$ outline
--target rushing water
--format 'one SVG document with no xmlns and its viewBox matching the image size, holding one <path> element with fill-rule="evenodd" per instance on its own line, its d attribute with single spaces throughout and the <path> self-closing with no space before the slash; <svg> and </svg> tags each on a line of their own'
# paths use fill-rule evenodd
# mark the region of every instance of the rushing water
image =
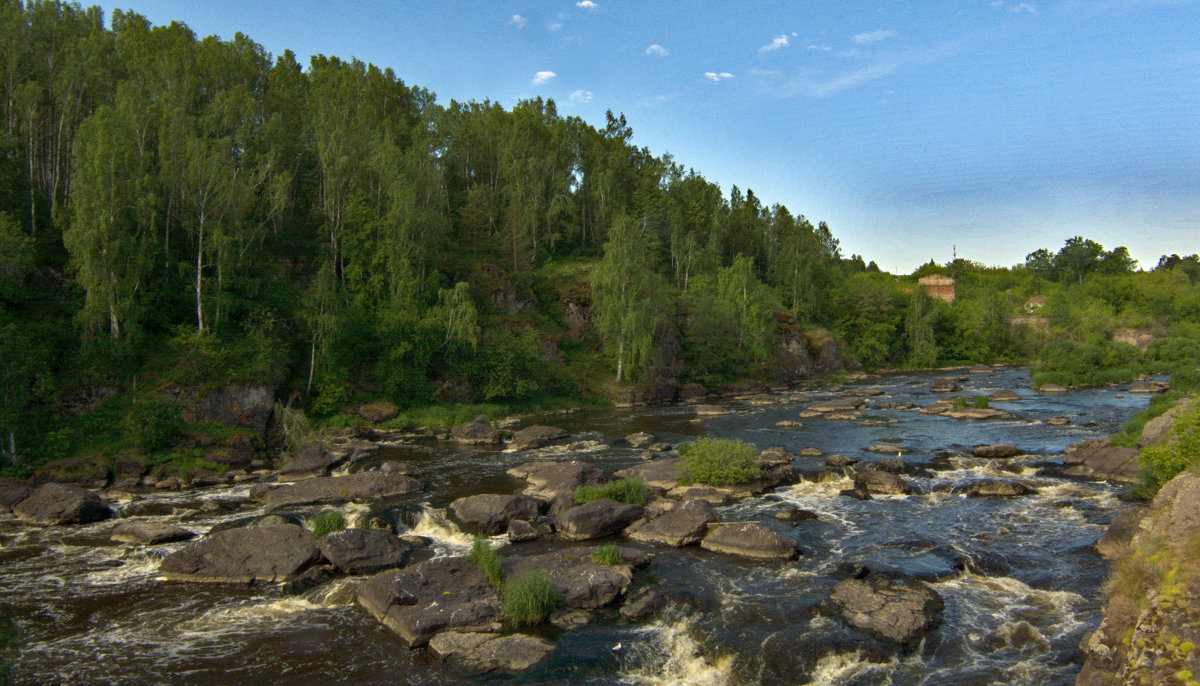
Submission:
<svg viewBox="0 0 1200 686">
<path fill-rule="evenodd" d="M 372 513 L 364 506 L 344 507 L 349 522 L 369 513 L 391 519 L 401 531 L 430 536 L 435 555 L 462 554 L 471 542 L 445 515 L 445 506 L 459 495 L 511 491 L 523 485 L 503 473 L 510 467 L 532 459 L 577 458 L 616 470 L 639 462 L 639 452 L 614 439 L 643 429 L 671 443 L 697 434 L 741 438 L 762 447 L 783 446 L 794 454 L 807 446 L 868 461 L 885 459 L 862 451 L 885 438 L 903 447 L 902 460 L 918 464 L 983 443 L 1013 443 L 1033 455 L 1003 462 L 953 456 L 952 467 L 916 479 L 917 495 L 860 501 L 837 494 L 851 482 L 803 483 L 718 509 L 726 521 L 757 521 L 797 539 L 805 553 L 797 562 L 750 562 L 693 549 L 648 548 L 654 563 L 635 577 L 635 585 L 653 583 L 671 600 L 668 609 L 650 624 L 628 624 L 608 610 L 583 630 L 546 633 L 557 641 L 550 658 L 522 676 L 482 678 L 515 683 L 956 685 L 961 684 L 1071 684 L 1080 667 L 1073 662 L 1079 641 L 1101 618 L 1096 592 L 1107 570 L 1090 546 L 1122 505 L 1109 486 L 1041 476 L 1039 468 L 1072 442 L 1112 432 L 1146 401 L 1115 389 L 1094 389 L 1047 397 L 1031 390 L 1025 370 L 1005 369 L 972 376 L 962 392 L 981 395 L 1003 387 L 1017 390 L 1022 400 L 994 405 L 1015 413 L 1016 420 L 979 422 L 922 415 L 913 410 L 865 409 L 866 423 L 808 418 L 805 430 L 775 428 L 776 421 L 795 418 L 803 403 L 756 406 L 729 400 L 729 414 L 697 420 L 686 406 L 541 418 L 573 432 L 573 444 L 522 453 L 430 443 L 396 444 L 380 450 L 372 460 L 403 459 L 421 468 L 427 488 L 403 506 Z M 285 596 L 276 588 L 176 584 L 157 579 L 158 560 L 183 544 L 144 548 L 108 542 L 112 521 L 79 527 L 35 529 L 0 516 L 0 610 L 16 621 L 21 634 L 13 683 L 140 684 L 450 684 L 471 682 L 413 649 L 353 604 L 354 578 L 337 580 L 299 596 Z M 927 578 L 947 604 L 942 622 L 915 650 L 892 651 L 816 611 L 848 562 Z M 176 522 L 198 533 L 238 524 L 263 512 L 245 503 L 246 486 L 149 495 L 116 505 L 119 516 Z M 849 388 L 884 390 L 874 403 L 930 403 L 927 373 L 881 377 Z M 1014 499 L 967 499 L 946 489 L 984 478 L 1017 479 L 1037 489 L 1037 495 Z M 795 525 L 776 522 L 772 514 L 785 502 L 815 512 L 819 518 Z M 805 471 L 822 467 L 823 457 L 798 457 L 794 464 Z M 813 388 L 813 402 L 840 396 L 835 390 Z M 229 504 L 229 509 L 201 509 L 210 499 Z M 1069 416 L 1069 426 L 1050 426 L 1045 419 Z M 311 516 L 316 508 L 296 508 L 296 515 Z"/>
</svg>

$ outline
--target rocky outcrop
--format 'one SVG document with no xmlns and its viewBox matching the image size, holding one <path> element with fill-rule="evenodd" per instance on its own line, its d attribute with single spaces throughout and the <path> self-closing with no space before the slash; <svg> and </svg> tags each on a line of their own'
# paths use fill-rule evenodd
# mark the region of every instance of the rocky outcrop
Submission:
<svg viewBox="0 0 1200 686">
<path fill-rule="evenodd" d="M 608 498 L 601 498 L 579 506 L 565 510 L 556 516 L 554 522 L 558 535 L 566 540 L 577 541 L 596 539 L 618 534 L 644 514 L 644 508 L 638 505 L 624 504 Z"/>
<path fill-rule="evenodd" d="M 498 431 L 482 421 L 477 419 L 456 426 L 451 430 L 452 439 L 461 444 L 472 445 L 496 445 L 502 441 Z"/>
<path fill-rule="evenodd" d="M 1007 402 L 1018 401 L 1022 397 L 1012 390 L 1004 389 L 1000 389 L 988 395 L 988 399 L 993 402 Z"/>
<path fill-rule="evenodd" d="M 871 574 L 863 578 L 845 579 L 834 586 L 830 597 L 845 622 L 852 627 L 881 639 L 904 645 L 911 644 L 939 623 L 944 607 L 943 601 L 938 593 L 920 581 L 904 578 L 894 579 L 878 574 Z"/>
<path fill-rule="evenodd" d="M 286 524 L 276 526 L 244 527 L 212 533 L 163 559 L 159 571 L 167 579 L 198 582 L 226 583 L 280 582 L 289 580 L 320 560 L 321 555 L 311 534 L 299 526 Z"/>
<path fill-rule="evenodd" d="M 27 498 L 33 492 L 33 488 L 25 481 L 14 479 L 0 479 L 0 513 L 6 513 L 11 512 L 16 505 Z"/>
<path fill-rule="evenodd" d="M 367 421 L 373 423 L 378 423 L 390 420 L 396 417 L 399 412 L 399 408 L 393 403 L 386 401 L 378 401 L 361 405 L 357 409 L 358 415 Z"/>
<path fill-rule="evenodd" d="M 41 526 L 90 523 L 107 519 L 113 515 L 112 511 L 95 493 L 79 487 L 65 484 L 49 483 L 38 487 L 22 500 L 12 507 L 13 513 L 22 521 Z"/>
<path fill-rule="evenodd" d="M 348 502 L 371 502 L 396 498 L 421 489 L 422 483 L 402 473 L 386 471 L 371 471 L 336 477 L 316 477 L 288 485 L 258 484 L 251 488 L 249 498 L 262 503 L 270 508 L 301 504 L 332 504 Z"/>
<path fill-rule="evenodd" d="M 1140 464 L 1138 459 L 1140 452 L 1136 449 L 1113 445 L 1106 439 L 1094 439 L 1081 442 L 1073 451 L 1064 455 L 1065 475 L 1084 479 L 1103 480 L 1127 483 L 1132 483 L 1138 480 L 1140 472 Z"/>
<path fill-rule="evenodd" d="M 451 512 L 462 524 L 464 529 L 470 533 L 478 533 L 489 536 L 494 536 L 506 531 L 513 520 L 533 521 L 537 518 L 539 511 L 538 503 L 530 497 L 519 495 L 480 494 L 456 499 L 450 505 Z"/>
<path fill-rule="evenodd" d="M 540 425 L 528 427 L 517 432 L 507 446 L 509 450 L 519 451 L 540 448 L 567 437 L 567 432 L 557 427 Z"/>
<path fill-rule="evenodd" d="M 794 539 L 781 535 L 763 526 L 752 523 L 731 523 L 715 526 L 703 539 L 700 545 L 704 550 L 759 560 L 788 560 L 796 557 L 800 554 L 799 546 Z"/>
<path fill-rule="evenodd" d="M 626 531 L 627 535 L 632 540 L 675 547 L 682 547 L 699 542 L 708 530 L 708 524 L 719 521 L 719 517 L 708 502 L 696 499 L 687 500 L 660 516 L 649 521 L 637 524 Z"/>
<path fill-rule="evenodd" d="M 993 444 L 991 445 L 980 445 L 973 448 L 972 453 L 975 457 L 993 459 L 1007 459 L 1022 454 L 1021 450 L 1015 446 L 1004 444 Z"/>
<path fill-rule="evenodd" d="M 403 566 L 407 561 L 413 549 L 411 544 L 387 532 L 374 530 L 352 528 L 328 534 L 318 539 L 317 546 L 324 558 L 344 573 L 354 575 L 373 574 L 384 570 Z"/>
<path fill-rule="evenodd" d="M 562 605 L 579 609 L 594 609 L 607 606 L 615 602 L 625 593 L 632 581 L 632 565 L 624 563 L 613 565 L 598 564 L 591 559 L 590 550 L 576 551 L 564 550 L 534 555 L 513 556 L 501 558 L 506 577 L 513 578 L 532 572 L 543 572 L 553 585 Z"/>
<path fill-rule="evenodd" d="M 912 487 L 903 479 L 899 476 L 879 469 L 865 469 L 860 471 L 855 475 L 854 482 L 856 489 L 870 494 L 885 495 L 908 495 L 913 493 Z"/>
<path fill-rule="evenodd" d="M 1170 385 L 1165 382 L 1149 380 L 1140 380 L 1132 383 L 1128 390 L 1131 393 L 1158 394 L 1164 393 L 1170 390 Z"/>
<path fill-rule="evenodd" d="M 321 443 L 311 443 L 301 447 L 285 459 L 278 472 L 280 480 L 289 481 L 328 475 L 331 470 L 345 462 L 348 455 L 328 451 Z"/>
<path fill-rule="evenodd" d="M 1161 415 L 1150 420 L 1145 424 L 1138 440 L 1138 445 L 1144 447 L 1158 444 L 1167 440 L 1170 435 L 1170 430 L 1174 423 L 1176 417 L 1181 413 L 1191 408 L 1196 401 L 1191 398 L 1187 398 L 1174 405 Z"/>
<path fill-rule="evenodd" d="M 422 646 L 439 633 L 446 631 L 479 632 L 496 632 L 501 628 L 502 612 L 499 595 L 479 567 L 465 557 L 432 559 L 403 569 L 387 571 L 372 577 L 356 588 L 356 601 L 379 621 L 397 633 L 412 647 Z"/>
<path fill-rule="evenodd" d="M 961 491 L 970 497 L 983 498 L 1019 497 L 1037 492 L 1033 489 L 1018 482 L 998 480 L 984 480 L 970 484 Z"/>
<path fill-rule="evenodd" d="M 212 423 L 243 427 L 263 431 L 269 422 L 273 409 L 275 388 L 268 386 L 236 385 L 209 390 L 171 385 L 159 393 L 164 399 L 179 404 L 183 420 L 188 423 Z"/>
<path fill-rule="evenodd" d="M 615 472 L 615 477 L 624 478 L 639 479 L 648 487 L 668 491 L 678 486 L 679 476 L 677 469 L 679 458 L 666 458 L 654 460 Z"/>
<path fill-rule="evenodd" d="M 936 377 L 931 381 L 929 389 L 931 393 L 944 393 L 955 392 L 959 390 L 958 380 L 957 377 Z"/>
<path fill-rule="evenodd" d="M 120 523 L 115 527 L 110 535 L 110 540 L 137 545 L 153 545 L 190 540 L 196 536 L 194 532 L 163 522 L 143 522 L 133 521 Z"/>
<path fill-rule="evenodd" d="M 599 468 L 591 464 L 579 461 L 553 462 L 527 462 L 506 471 L 508 475 L 529 481 L 529 486 L 524 490 L 524 494 L 539 500 L 550 502 L 561 496 L 571 497 L 577 487 L 585 485 L 598 485 L 608 480 L 607 475 Z"/>
<path fill-rule="evenodd" d="M 513 634 L 503 635 L 492 633 L 447 631 L 438 634 L 428 641 L 429 648 L 438 656 L 461 671 L 476 675 L 494 672 L 515 673 L 529 669 L 554 651 L 554 645 L 545 639 L 524 634 Z"/>
</svg>

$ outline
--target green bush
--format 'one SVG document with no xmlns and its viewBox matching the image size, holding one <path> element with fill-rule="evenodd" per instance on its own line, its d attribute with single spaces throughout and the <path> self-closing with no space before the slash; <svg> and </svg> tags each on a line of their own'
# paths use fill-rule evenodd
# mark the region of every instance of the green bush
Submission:
<svg viewBox="0 0 1200 686">
<path fill-rule="evenodd" d="M 599 486 L 579 486 L 574 493 L 574 502 L 581 505 L 602 498 L 608 498 L 624 503 L 642 505 L 647 502 L 647 490 L 644 483 L 640 479 L 634 478 L 625 478 Z"/>
<path fill-rule="evenodd" d="M 469 559 L 481 568 L 487 577 L 490 584 L 497 589 L 503 588 L 504 582 L 504 577 L 501 563 L 497 553 L 486 538 L 476 537 L 473 542 Z"/>
<path fill-rule="evenodd" d="M 1177 415 L 1172 428 L 1173 439 L 1164 444 L 1147 447 L 1141 452 L 1140 459 L 1142 469 L 1141 480 L 1136 490 L 1138 495 L 1144 497 L 1152 496 L 1163 485 L 1179 473 L 1200 463 L 1200 406 L 1193 407 Z"/>
<path fill-rule="evenodd" d="M 954 409 L 963 409 L 967 408 L 969 404 L 967 398 L 963 397 L 955 397 L 953 404 Z"/>
<path fill-rule="evenodd" d="M 1172 390 L 1184 393 L 1193 393 L 1200 390 L 1200 372 L 1194 367 L 1182 367 L 1174 370 L 1171 375 L 1169 382 Z"/>
<path fill-rule="evenodd" d="M 509 623 L 515 626 L 522 626 L 536 624 L 545 620 L 558 605 L 560 600 L 554 587 L 544 571 L 539 570 L 522 574 L 504 583 L 502 593 L 502 605 L 504 614 Z"/>
<path fill-rule="evenodd" d="M 330 510 L 318 514 L 313 517 L 311 523 L 311 529 L 315 538 L 320 538 L 328 534 L 343 530 L 346 528 L 345 518 L 341 512 Z"/>
<path fill-rule="evenodd" d="M 615 565 L 623 563 L 624 559 L 618 547 L 613 543 L 600 545 L 591 552 L 591 558 L 594 563 L 605 565 Z"/>
<path fill-rule="evenodd" d="M 1138 448 L 1137 440 L 1140 436 L 1145 424 L 1164 413 L 1180 398 L 1180 394 L 1172 391 L 1162 395 L 1152 397 L 1148 405 L 1128 420 L 1117 433 L 1112 435 L 1110 439 L 1114 444 L 1131 448 Z"/>
<path fill-rule="evenodd" d="M 720 486 L 742 484 L 760 476 L 760 469 L 757 463 L 757 451 L 754 446 L 742 441 L 726 439 L 702 438 L 679 445 L 680 460 L 676 466 L 679 476 L 685 481 Z"/>
<path fill-rule="evenodd" d="M 183 422 L 178 405 L 163 401 L 142 401 L 134 405 L 130 412 L 125 415 L 123 421 L 125 435 L 146 452 L 156 452 L 168 448 L 183 428 Z"/>
<path fill-rule="evenodd" d="M 974 396 L 972 400 L 973 407 L 977 409 L 987 409 L 990 407 L 990 403 L 988 397 L 980 395 L 978 396 Z"/>
</svg>

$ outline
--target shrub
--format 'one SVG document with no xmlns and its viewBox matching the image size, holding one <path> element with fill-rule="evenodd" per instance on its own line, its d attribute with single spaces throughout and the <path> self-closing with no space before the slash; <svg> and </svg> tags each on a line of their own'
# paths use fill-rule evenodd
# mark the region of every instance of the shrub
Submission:
<svg viewBox="0 0 1200 686">
<path fill-rule="evenodd" d="M 1114 444 L 1131 448 L 1139 448 L 1137 441 L 1146 424 L 1151 420 L 1165 413 L 1181 396 L 1177 393 L 1172 391 L 1162 395 L 1152 397 L 1146 408 L 1142 409 L 1126 422 L 1118 432 L 1109 437 Z"/>
<path fill-rule="evenodd" d="M 647 490 L 643 482 L 636 478 L 625 478 L 599 486 L 579 486 L 574 493 L 574 502 L 581 505 L 602 498 L 608 498 L 624 503 L 642 505 L 647 501 Z"/>
<path fill-rule="evenodd" d="M 502 594 L 502 605 L 504 614 L 510 624 L 517 626 L 536 624 L 544 621 L 559 604 L 559 598 L 553 585 L 544 571 L 538 570 L 522 574 L 504 583 Z"/>
<path fill-rule="evenodd" d="M 757 452 L 754 446 L 742 441 L 726 439 L 702 438 L 679 445 L 680 461 L 675 468 L 684 481 L 720 486 L 744 483 L 759 476 L 760 470 L 757 464 Z"/>
<path fill-rule="evenodd" d="M 1142 478 L 1137 490 L 1139 495 L 1151 496 L 1164 484 L 1181 472 L 1200 463 L 1200 406 L 1194 406 L 1188 410 L 1177 414 L 1172 428 L 1173 440 L 1161 445 L 1146 447 L 1141 454 Z"/>
<path fill-rule="evenodd" d="M 345 518 L 341 512 L 330 510 L 318 514 L 314 516 L 311 522 L 311 527 L 314 537 L 319 538 L 334 532 L 344 530 L 346 527 Z"/>
<path fill-rule="evenodd" d="M 126 435 L 147 452 L 157 452 L 170 446 L 183 427 L 183 423 L 178 406 L 173 403 L 162 401 L 143 401 L 136 404 L 124 418 L 124 427 Z"/>
<path fill-rule="evenodd" d="M 968 407 L 968 402 L 967 398 L 963 397 L 956 397 L 954 400 L 953 407 L 956 409 L 964 409 Z"/>
<path fill-rule="evenodd" d="M 481 568 L 487 577 L 490 584 L 497 589 L 503 588 L 504 580 L 502 566 L 498 555 L 486 538 L 476 537 L 473 542 L 469 559 Z"/>
<path fill-rule="evenodd" d="M 614 565 L 621 564 L 624 559 L 618 547 L 614 544 L 602 544 L 594 549 L 591 554 L 592 561 L 597 564 L 608 565 Z"/>
<path fill-rule="evenodd" d="M 973 396 L 972 403 L 975 409 L 988 409 L 991 405 L 987 396 L 978 395 L 980 396 Z"/>
</svg>

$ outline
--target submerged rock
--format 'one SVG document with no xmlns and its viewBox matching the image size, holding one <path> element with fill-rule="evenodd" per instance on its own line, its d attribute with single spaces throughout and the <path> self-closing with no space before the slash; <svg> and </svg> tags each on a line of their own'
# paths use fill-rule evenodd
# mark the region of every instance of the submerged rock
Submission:
<svg viewBox="0 0 1200 686">
<path fill-rule="evenodd" d="M 165 578 L 184 581 L 226 583 L 278 582 L 289 580 L 322 558 L 311 533 L 298 526 L 290 525 L 260 527 L 245 527 L 214 532 L 163 559 L 159 571 Z"/>
<path fill-rule="evenodd" d="M 404 569 L 387 571 L 372 577 L 357 587 L 356 601 L 378 620 L 401 636 L 411 647 L 421 646 L 442 631 L 493 632 L 501 628 L 502 612 L 499 593 L 489 583 L 481 569 L 465 557 L 433 559 Z"/>
<path fill-rule="evenodd" d="M 35 489 L 26 497 L 12 507 L 13 512 L 21 521 L 42 526 L 89 523 L 107 519 L 113 516 L 113 512 L 94 492 L 72 485 L 47 483 Z"/>
<path fill-rule="evenodd" d="M 760 560 L 787 560 L 799 556 L 799 547 L 795 540 L 777 533 L 761 525 L 744 522 L 725 524 L 714 527 L 701 541 L 701 547 L 709 551 Z"/>
<path fill-rule="evenodd" d="M 438 634 L 429 641 L 429 648 L 440 657 L 461 670 L 473 674 L 496 672 L 517 673 L 528 669 L 554 651 L 554 645 L 545 639 L 523 634 L 502 635 L 493 633 L 447 631 Z"/>
<path fill-rule="evenodd" d="M 924 583 L 911 579 L 892 579 L 879 574 L 872 574 L 862 578 L 848 578 L 835 585 L 831 594 L 831 600 L 839 609 L 843 618 L 851 627 L 885 640 L 904 645 L 911 644 L 940 621 L 944 605 L 940 595 Z"/>
</svg>

